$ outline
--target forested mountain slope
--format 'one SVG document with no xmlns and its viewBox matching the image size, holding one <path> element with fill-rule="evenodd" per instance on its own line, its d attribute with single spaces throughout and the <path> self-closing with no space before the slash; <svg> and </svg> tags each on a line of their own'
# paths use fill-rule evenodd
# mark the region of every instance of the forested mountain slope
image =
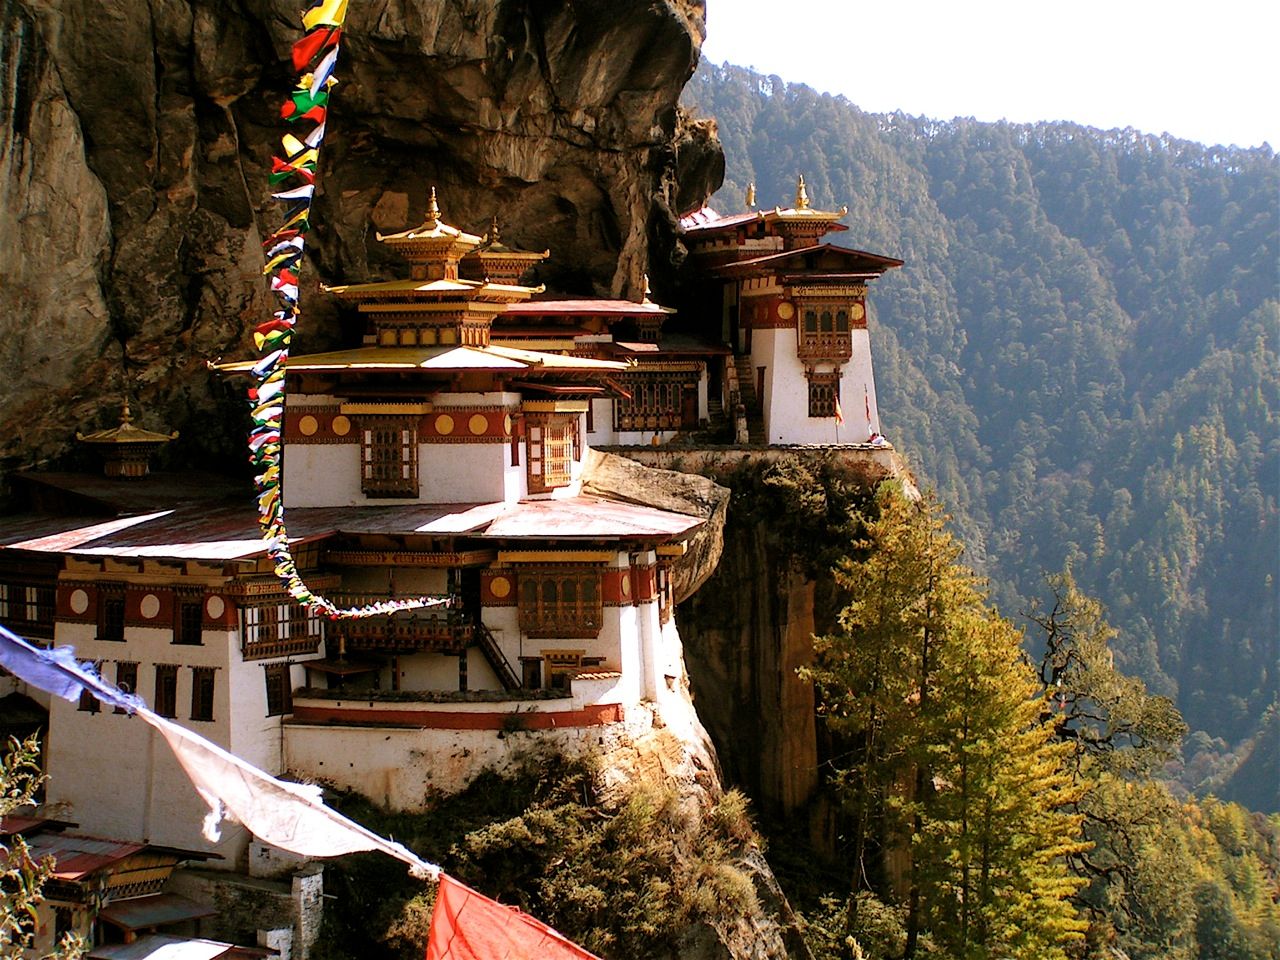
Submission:
<svg viewBox="0 0 1280 960">
<path fill-rule="evenodd" d="M 1023 125 L 866 114 L 848 101 L 741 68 L 704 64 L 685 90 L 684 101 L 697 113 L 716 118 L 727 159 L 726 183 L 711 203 L 722 212 L 738 212 L 748 182 L 756 182 L 760 206 L 789 205 L 799 171 L 816 206 L 849 205 L 848 231 L 834 242 L 901 257 L 907 265 L 876 284 L 873 337 L 885 430 L 953 511 L 971 563 L 991 577 L 994 595 L 1011 615 L 1040 590 L 1040 575 L 1070 565 L 1080 586 L 1107 603 L 1125 667 L 1177 699 L 1204 753 L 1194 779 L 1229 796 L 1245 788 L 1252 802 L 1277 808 L 1280 800 L 1228 779 L 1277 696 L 1280 436 L 1280 378 L 1277 373 L 1280 162 L 1269 148 L 1242 150 L 1062 123 Z M 1269 769 L 1256 755 L 1242 769 Z"/>
</svg>

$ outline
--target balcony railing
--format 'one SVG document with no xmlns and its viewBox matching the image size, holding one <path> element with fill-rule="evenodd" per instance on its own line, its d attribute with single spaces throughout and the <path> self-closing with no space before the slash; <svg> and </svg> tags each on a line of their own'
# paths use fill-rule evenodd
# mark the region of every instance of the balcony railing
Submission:
<svg viewBox="0 0 1280 960">
<path fill-rule="evenodd" d="M 851 335 L 847 332 L 801 332 L 799 336 L 798 355 L 801 360 L 815 360 L 848 361 L 852 355 Z"/>
<path fill-rule="evenodd" d="M 442 605 L 380 616 L 331 622 L 327 628 L 331 650 L 335 647 L 334 640 L 341 635 L 347 652 L 414 653 L 419 652 L 460 653 L 474 641 L 475 628 L 471 618 L 454 609 Z M 345 593 L 330 596 L 341 607 L 359 607 L 388 599 L 384 596 Z"/>
</svg>

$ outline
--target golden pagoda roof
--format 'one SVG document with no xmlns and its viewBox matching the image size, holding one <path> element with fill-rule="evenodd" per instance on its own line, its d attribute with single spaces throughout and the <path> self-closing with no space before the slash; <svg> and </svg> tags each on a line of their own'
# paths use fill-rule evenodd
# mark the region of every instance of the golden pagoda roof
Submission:
<svg viewBox="0 0 1280 960">
<path fill-rule="evenodd" d="M 616 372 L 628 369 L 629 365 L 625 363 L 534 351 L 505 346 L 491 345 L 487 347 L 457 346 L 409 346 L 399 347 L 373 346 L 291 357 L 286 370 L 292 372 L 318 372 L 344 370 L 377 371 L 409 371 L 505 370 L 527 372 L 533 369 L 572 371 Z M 249 360 L 222 364 L 210 364 L 211 368 L 230 373 L 248 373 L 257 362 Z"/>
<path fill-rule="evenodd" d="M 495 214 L 480 246 L 466 256 L 495 257 L 543 261 L 550 256 L 549 248 L 540 252 L 525 250 L 509 246 L 502 241 L 500 231 L 498 218 Z"/>
<path fill-rule="evenodd" d="M 803 175 L 801 173 L 797 180 L 796 192 L 792 208 L 781 208 L 776 206 L 772 212 L 774 219 L 789 220 L 836 220 L 848 213 L 847 205 L 841 207 L 840 211 L 830 211 L 816 210 L 811 207 Z M 765 214 L 766 219 L 770 219 L 769 214 Z"/>
<path fill-rule="evenodd" d="M 438 249 L 444 245 L 460 251 L 472 249 L 483 243 L 482 238 L 465 232 L 441 221 L 435 187 L 431 187 L 426 217 L 421 225 L 393 234 L 376 234 L 377 239 L 393 247 L 408 251 L 418 248 Z"/>
<path fill-rule="evenodd" d="M 156 433 L 134 426 L 128 401 L 123 404 L 121 421 L 118 426 L 93 432 L 88 434 L 76 433 L 77 440 L 87 443 L 108 445 L 159 444 L 167 443 L 179 436 L 177 431 L 167 434 Z"/>
<path fill-rule="evenodd" d="M 524 300 L 533 295 L 544 292 L 544 286 L 533 287 L 458 279 L 419 280 L 415 279 L 392 280 L 322 287 L 323 291 L 345 299 L 424 296 L 434 296 L 441 297 L 467 295 L 474 299 Z"/>
</svg>

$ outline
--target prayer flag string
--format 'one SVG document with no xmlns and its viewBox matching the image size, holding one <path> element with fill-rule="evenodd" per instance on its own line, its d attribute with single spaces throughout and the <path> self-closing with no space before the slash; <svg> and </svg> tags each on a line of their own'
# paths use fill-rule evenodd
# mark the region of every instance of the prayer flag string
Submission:
<svg viewBox="0 0 1280 960">
<path fill-rule="evenodd" d="M 282 155 L 274 157 L 269 178 L 274 198 L 287 205 L 283 225 L 263 241 L 265 264 L 263 271 L 279 303 L 271 319 L 257 325 L 252 338 L 261 358 L 251 370 L 254 381 L 247 393 L 252 423 L 248 441 L 249 459 L 254 469 L 259 521 L 275 571 L 295 601 L 332 619 L 363 618 L 442 604 L 441 598 L 389 599 L 358 607 L 342 608 L 309 590 L 290 552 L 281 490 L 286 367 L 293 336 L 299 317 L 299 275 L 311 213 L 319 151 L 325 133 L 327 114 L 348 0 L 317 0 L 301 14 L 306 35 L 292 46 L 292 60 L 299 77 L 292 93 L 281 109 L 281 117 L 295 129 L 281 138 Z"/>
</svg>

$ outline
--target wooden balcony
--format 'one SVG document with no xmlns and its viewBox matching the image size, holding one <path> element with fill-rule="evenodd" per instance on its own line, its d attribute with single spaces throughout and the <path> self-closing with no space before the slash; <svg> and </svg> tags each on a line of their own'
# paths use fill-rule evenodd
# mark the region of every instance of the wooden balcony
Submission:
<svg viewBox="0 0 1280 960">
<path fill-rule="evenodd" d="M 798 356 L 800 360 L 843 362 L 848 361 L 852 356 L 852 345 L 850 332 L 800 332 L 798 343 Z"/>
<path fill-rule="evenodd" d="M 328 628 L 331 641 L 339 635 L 344 638 L 345 648 L 349 653 L 374 653 L 405 654 L 423 652 L 448 653 L 461 653 L 475 639 L 475 628 L 470 619 L 458 614 L 417 616 L 398 614 L 388 617 L 378 617 L 334 622 Z"/>
</svg>

